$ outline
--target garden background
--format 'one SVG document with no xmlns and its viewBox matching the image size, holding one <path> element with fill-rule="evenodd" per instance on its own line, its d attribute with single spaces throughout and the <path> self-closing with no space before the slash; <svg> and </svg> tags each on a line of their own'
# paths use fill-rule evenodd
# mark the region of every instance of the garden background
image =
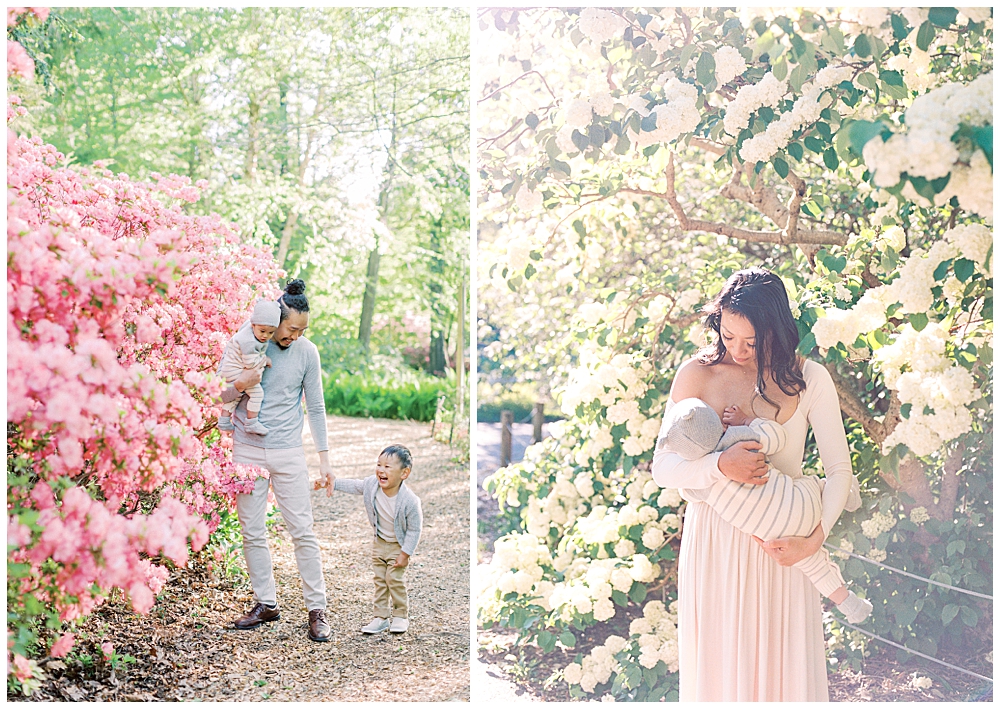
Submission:
<svg viewBox="0 0 1000 709">
<path fill-rule="evenodd" d="M 319 347 L 328 414 L 421 420 L 467 461 L 468 397 L 463 381 L 468 348 L 469 80 L 468 13 L 457 9 L 96 8 L 8 9 L 8 450 L 8 695 L 31 693 L 45 676 L 39 661 L 57 658 L 92 673 L 124 668 L 127 655 L 99 642 L 87 618 L 106 601 L 144 613 L 193 552 L 201 572 L 238 573 L 233 498 L 256 473 L 232 465 L 227 439 L 215 432 L 216 367 L 224 346 L 259 297 L 276 297 L 285 278 L 304 278 L 311 307 L 308 337 Z M 370 475 L 367 457 L 359 467 L 347 459 L 338 474 Z"/>
<path fill-rule="evenodd" d="M 781 275 L 801 337 L 799 353 L 823 363 L 836 383 L 864 505 L 842 517 L 828 539 L 847 577 L 876 607 L 862 630 L 975 673 L 979 679 L 914 657 L 825 615 L 833 698 L 979 699 L 992 691 L 992 482 L 992 120 L 992 11 L 988 8 L 750 8 L 737 11 L 714 8 L 477 10 L 477 75 L 479 339 L 480 403 L 497 408 L 538 399 L 554 402 L 564 416 L 549 439 L 528 449 L 524 461 L 497 471 L 484 485 L 499 503 L 498 518 L 482 521 L 478 601 L 481 649 L 539 697 L 650 700 L 677 697 L 676 563 L 684 504 L 676 490 L 660 490 L 648 473 L 665 401 L 675 369 L 707 342 L 698 312 L 736 269 L 760 264 Z M 806 473 L 823 474 L 814 445 L 807 443 Z"/>
</svg>

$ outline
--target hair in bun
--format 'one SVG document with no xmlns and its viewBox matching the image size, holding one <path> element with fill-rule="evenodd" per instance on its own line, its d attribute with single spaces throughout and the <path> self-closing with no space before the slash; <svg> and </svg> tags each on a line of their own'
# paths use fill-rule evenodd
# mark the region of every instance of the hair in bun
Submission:
<svg viewBox="0 0 1000 709">
<path fill-rule="evenodd" d="M 301 279 L 290 279 L 286 284 L 283 295 L 278 300 L 281 310 L 281 322 L 286 318 L 291 310 L 302 313 L 309 313 L 309 306 L 307 298 L 305 295 L 306 283 Z"/>
</svg>

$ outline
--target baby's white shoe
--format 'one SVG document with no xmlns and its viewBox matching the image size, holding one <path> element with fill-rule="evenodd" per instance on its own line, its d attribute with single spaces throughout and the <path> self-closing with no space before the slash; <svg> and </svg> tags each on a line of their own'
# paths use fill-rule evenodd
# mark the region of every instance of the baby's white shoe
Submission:
<svg viewBox="0 0 1000 709">
<path fill-rule="evenodd" d="M 382 618 L 375 618 L 373 621 L 361 629 L 361 632 L 367 634 L 376 634 L 384 631 L 390 627 L 390 623 L 388 619 Z"/>
<path fill-rule="evenodd" d="M 217 428 L 222 431 L 234 431 L 234 425 L 232 424 L 230 416 L 223 416 L 218 419 Z"/>
<path fill-rule="evenodd" d="M 403 633 L 407 631 L 409 624 L 408 618 L 402 617 L 392 617 L 389 629 L 390 633 Z"/>
<path fill-rule="evenodd" d="M 842 612 L 849 623 L 857 624 L 865 620 L 871 613 L 873 609 L 873 605 L 867 600 L 859 597 L 852 591 L 848 591 L 848 596 L 842 603 L 837 604 L 837 608 Z"/>
<path fill-rule="evenodd" d="M 268 429 L 261 424 L 258 417 L 252 419 L 248 419 L 244 429 L 246 433 L 264 436 L 268 433 Z"/>
</svg>

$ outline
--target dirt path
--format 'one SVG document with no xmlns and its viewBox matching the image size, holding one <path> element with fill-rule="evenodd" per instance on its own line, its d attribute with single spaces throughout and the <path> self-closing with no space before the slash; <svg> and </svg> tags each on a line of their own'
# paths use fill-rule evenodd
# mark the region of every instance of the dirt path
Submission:
<svg viewBox="0 0 1000 709">
<path fill-rule="evenodd" d="M 449 447 L 431 440 L 429 424 L 332 416 L 328 418 L 332 466 L 339 477 L 363 477 L 373 473 L 376 456 L 388 443 L 404 443 L 414 452 L 415 467 L 408 484 L 421 499 L 424 517 L 422 540 L 406 574 L 410 598 L 410 629 L 403 635 L 363 636 L 358 630 L 371 619 L 373 586 L 370 571 L 371 532 L 360 496 L 337 493 L 329 499 L 323 490 L 312 493 L 315 528 L 321 546 L 333 637 L 329 643 L 316 643 L 306 639 L 307 617 L 289 535 L 277 528 L 271 537 L 281 619 L 249 632 L 232 629 L 232 620 L 251 604 L 252 593 L 248 582 L 214 578 L 197 570 L 175 573 L 150 616 L 138 617 L 119 603 L 108 603 L 88 620 L 84 631 L 114 643 L 117 652 L 137 659 L 114 672 L 100 657 L 89 668 L 71 655 L 67 662 L 50 660 L 43 665 L 51 678 L 31 699 L 65 700 L 384 701 L 470 701 L 469 621 L 469 465 L 453 463 Z M 318 459 L 307 432 L 305 442 L 311 477 L 318 480 Z"/>
</svg>

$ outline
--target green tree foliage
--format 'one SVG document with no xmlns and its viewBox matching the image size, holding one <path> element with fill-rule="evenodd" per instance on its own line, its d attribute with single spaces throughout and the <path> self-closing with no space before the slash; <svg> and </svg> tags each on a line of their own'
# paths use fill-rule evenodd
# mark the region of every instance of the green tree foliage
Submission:
<svg viewBox="0 0 1000 709">
<path fill-rule="evenodd" d="M 454 350 L 453 329 L 460 280 L 468 264 L 468 120 L 469 49 L 466 11 L 451 9 L 309 8 L 66 8 L 53 11 L 48 22 L 23 39 L 38 63 L 42 89 L 32 110 L 32 128 L 78 163 L 109 162 L 114 170 L 142 179 L 154 173 L 176 173 L 209 183 L 197 208 L 217 212 L 238 223 L 246 239 L 269 245 L 289 276 L 306 278 L 314 312 L 311 330 L 329 361 L 357 367 L 363 360 L 356 342 L 369 255 L 376 246 L 382 257 L 372 310 L 374 354 L 419 350 L 424 364 L 433 330 Z M 404 323 L 415 318 L 432 324 L 418 339 Z"/>
</svg>

